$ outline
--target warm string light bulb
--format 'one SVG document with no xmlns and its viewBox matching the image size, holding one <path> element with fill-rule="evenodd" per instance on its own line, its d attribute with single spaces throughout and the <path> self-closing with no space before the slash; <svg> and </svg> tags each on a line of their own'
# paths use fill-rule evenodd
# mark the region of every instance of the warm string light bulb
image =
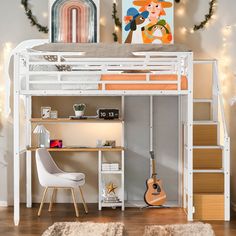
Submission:
<svg viewBox="0 0 236 236">
<path fill-rule="evenodd" d="M 176 12 L 176 14 L 179 18 L 180 17 L 184 16 L 185 12 L 185 8 L 182 6 L 178 8 Z"/>
<path fill-rule="evenodd" d="M 192 34 L 194 33 L 194 29 L 192 28 L 189 29 L 185 27 L 182 27 L 180 30 L 181 34 L 186 35 L 187 33 Z"/>
<path fill-rule="evenodd" d="M 105 26 L 106 24 L 106 18 L 105 17 L 101 17 L 100 20 L 100 24 L 101 26 Z"/>
<path fill-rule="evenodd" d="M 182 27 L 180 32 L 183 34 L 186 34 L 187 32 L 187 28 L 186 27 Z"/>
<path fill-rule="evenodd" d="M 224 27 L 226 28 L 223 28 L 222 32 L 223 36 L 226 36 L 224 38 L 231 35 L 232 31 L 232 28 L 228 26 Z"/>
<path fill-rule="evenodd" d="M 119 32 L 119 27 L 118 26 L 114 26 L 114 28 L 115 32 Z"/>
<path fill-rule="evenodd" d="M 48 17 L 48 13 L 47 12 L 43 12 L 42 14 L 43 18 L 47 18 Z"/>
</svg>

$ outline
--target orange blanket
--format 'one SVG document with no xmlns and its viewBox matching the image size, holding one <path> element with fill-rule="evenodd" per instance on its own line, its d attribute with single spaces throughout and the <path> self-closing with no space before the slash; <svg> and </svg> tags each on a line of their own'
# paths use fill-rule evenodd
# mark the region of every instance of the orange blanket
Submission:
<svg viewBox="0 0 236 236">
<path fill-rule="evenodd" d="M 131 84 L 106 84 L 105 87 L 106 90 L 177 90 L 177 84 L 150 84 L 152 83 L 146 84 L 132 84 L 132 82 L 129 83 Z M 146 76 L 142 74 L 143 75 L 139 75 L 135 74 L 136 75 L 127 74 L 119 75 L 115 74 L 113 75 L 102 75 L 101 80 L 102 81 L 130 81 L 134 80 L 139 81 L 144 81 L 146 80 Z M 150 81 L 176 81 L 177 79 L 177 75 L 173 74 L 174 75 L 150 75 Z M 182 76 L 181 79 L 181 90 L 187 90 L 188 85 L 186 76 Z M 100 84 L 99 89 L 102 89 L 102 86 Z"/>
</svg>

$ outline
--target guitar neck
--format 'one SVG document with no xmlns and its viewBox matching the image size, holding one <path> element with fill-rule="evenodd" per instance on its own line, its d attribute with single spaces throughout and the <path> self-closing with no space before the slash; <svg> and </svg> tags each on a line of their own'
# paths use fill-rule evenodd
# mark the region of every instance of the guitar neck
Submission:
<svg viewBox="0 0 236 236">
<path fill-rule="evenodd" d="M 151 158 L 152 162 L 152 177 L 154 180 L 155 183 L 157 179 L 156 166 L 155 160 L 154 151 L 150 151 Z"/>
<path fill-rule="evenodd" d="M 155 161 L 156 160 L 152 159 L 152 176 L 155 181 L 156 179 L 157 174 L 156 171 L 156 166 Z"/>
</svg>

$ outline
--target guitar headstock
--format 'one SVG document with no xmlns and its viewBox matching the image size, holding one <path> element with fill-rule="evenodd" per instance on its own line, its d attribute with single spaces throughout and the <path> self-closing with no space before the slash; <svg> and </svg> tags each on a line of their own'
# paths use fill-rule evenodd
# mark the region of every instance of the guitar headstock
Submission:
<svg viewBox="0 0 236 236">
<path fill-rule="evenodd" d="M 151 159 L 155 160 L 153 159 L 155 159 L 154 155 L 154 151 L 150 151 Z"/>
</svg>

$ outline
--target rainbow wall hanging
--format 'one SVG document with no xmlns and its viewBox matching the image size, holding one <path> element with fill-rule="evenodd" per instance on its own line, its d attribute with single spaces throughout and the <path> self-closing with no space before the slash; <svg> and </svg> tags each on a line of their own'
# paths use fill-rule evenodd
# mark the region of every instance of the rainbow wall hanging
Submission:
<svg viewBox="0 0 236 236">
<path fill-rule="evenodd" d="M 90 43 L 99 42 L 99 0 L 50 0 L 50 41 L 53 43 L 57 43 L 61 42 L 66 43 Z"/>
<path fill-rule="evenodd" d="M 125 43 L 134 43 L 157 44 L 172 44 L 174 40 L 173 38 L 174 26 L 173 18 L 174 18 L 173 12 L 174 6 L 174 0 L 123 0 L 122 2 L 123 6 L 122 7 L 123 18 L 122 41 Z"/>
</svg>

